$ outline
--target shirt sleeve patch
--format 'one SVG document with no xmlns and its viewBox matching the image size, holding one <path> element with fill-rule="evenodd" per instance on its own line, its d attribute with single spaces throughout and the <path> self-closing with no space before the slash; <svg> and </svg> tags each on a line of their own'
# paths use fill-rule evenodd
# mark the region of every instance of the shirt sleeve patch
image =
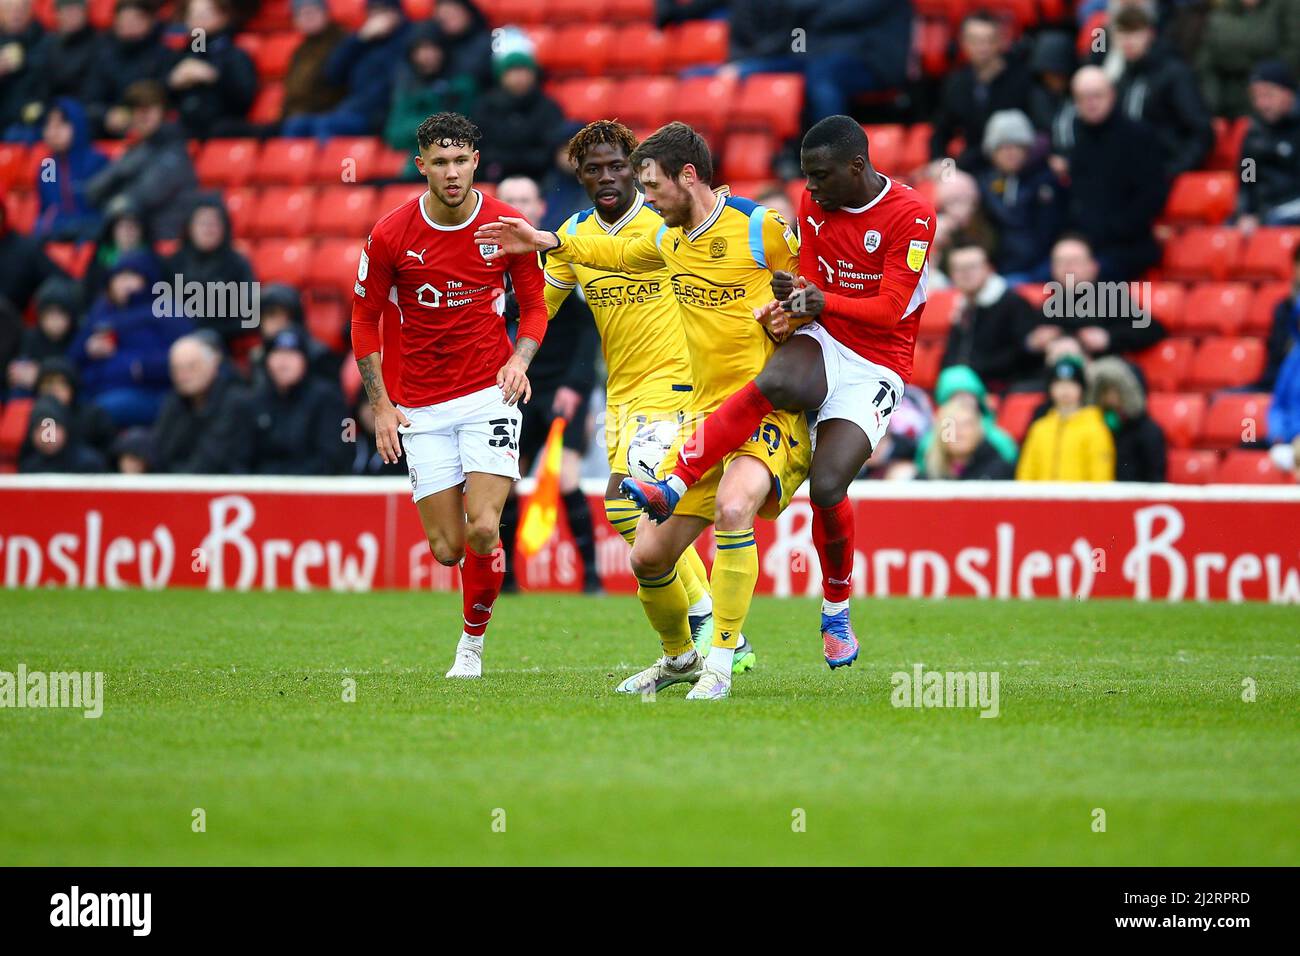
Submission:
<svg viewBox="0 0 1300 956">
<path fill-rule="evenodd" d="M 908 267 L 915 272 L 919 272 L 923 266 L 929 245 L 929 241 L 917 240 L 911 240 L 908 248 L 906 260 Z"/>
</svg>

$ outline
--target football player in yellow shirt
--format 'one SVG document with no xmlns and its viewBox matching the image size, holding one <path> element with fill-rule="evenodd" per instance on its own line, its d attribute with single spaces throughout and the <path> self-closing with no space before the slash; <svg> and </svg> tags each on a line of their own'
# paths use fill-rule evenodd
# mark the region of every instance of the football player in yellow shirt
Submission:
<svg viewBox="0 0 1300 956">
<path fill-rule="evenodd" d="M 677 122 L 664 126 L 636 148 L 631 164 L 664 222 L 657 232 L 632 238 L 541 232 L 513 216 L 479 226 L 475 238 L 481 244 L 499 246 L 493 256 L 540 250 L 551 258 L 624 274 L 666 269 L 684 320 L 694 374 L 696 414 L 707 414 L 760 371 L 777 344 L 754 317 L 769 300 L 773 271 L 798 272 L 798 239 L 777 213 L 712 187 L 712 159 L 707 143 L 692 128 Z M 807 475 L 812 448 L 804 415 L 776 410 L 765 418 L 753 437 L 692 486 L 663 525 L 641 520 L 631 558 L 642 601 L 666 651 L 654 665 L 625 680 L 619 689 L 634 693 L 680 682 L 695 683 L 687 699 L 718 700 L 730 695 L 731 664 L 759 573 L 753 528 L 755 516 L 776 517 Z M 714 609 L 713 647 L 704 662 L 693 648 L 685 617 L 687 595 L 674 567 L 683 550 L 712 522 L 718 547 L 711 578 Z"/>
<path fill-rule="evenodd" d="M 597 269 L 552 259 L 544 271 L 547 312 L 553 317 L 570 294 L 580 287 L 597 325 L 607 368 L 605 438 L 611 475 L 605 494 L 605 511 L 611 526 L 633 546 L 641 511 L 619 494 L 619 484 L 626 475 L 628 446 L 638 427 L 665 420 L 677 427 L 679 440 L 685 439 L 694 401 L 692 371 L 683 321 L 665 267 L 634 275 Z M 658 232 L 663 219 L 647 205 L 636 185 L 630 158 L 637 144 L 632 131 L 618 121 L 598 120 L 582 128 L 570 141 L 567 153 L 579 179 L 594 205 L 569 217 L 559 229 L 565 235 L 603 235 L 633 237 Z M 696 646 L 707 654 L 713 623 L 707 571 L 693 545 L 687 547 L 675 566 L 687 593 L 689 629 Z M 744 640 L 733 661 L 733 673 L 753 668 L 757 658 Z"/>
</svg>

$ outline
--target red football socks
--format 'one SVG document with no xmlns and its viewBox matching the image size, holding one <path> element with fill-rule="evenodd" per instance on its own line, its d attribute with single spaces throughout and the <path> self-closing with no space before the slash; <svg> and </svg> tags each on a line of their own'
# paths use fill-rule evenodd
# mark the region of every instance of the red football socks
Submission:
<svg viewBox="0 0 1300 956">
<path fill-rule="evenodd" d="M 680 452 L 673 473 L 689 487 L 754 434 L 765 416 L 773 411 L 773 407 L 752 380 L 724 401 L 697 429 Z"/>
<path fill-rule="evenodd" d="M 504 577 L 504 556 L 499 545 L 487 554 L 479 554 L 467 545 L 461 569 L 464 621 L 464 632 L 471 637 L 482 637 L 490 620 L 494 603 L 501 591 Z"/>
<path fill-rule="evenodd" d="M 850 500 L 846 497 L 836 505 L 829 508 L 813 507 L 812 538 L 819 556 L 823 579 L 823 591 L 825 599 L 830 602 L 842 602 L 850 599 L 852 588 L 851 580 L 854 561 L 854 515 Z"/>
</svg>

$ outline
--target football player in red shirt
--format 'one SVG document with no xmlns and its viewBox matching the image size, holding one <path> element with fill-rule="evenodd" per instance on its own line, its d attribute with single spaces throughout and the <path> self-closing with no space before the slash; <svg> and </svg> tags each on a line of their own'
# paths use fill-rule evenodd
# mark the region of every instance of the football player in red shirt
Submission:
<svg viewBox="0 0 1300 956">
<path fill-rule="evenodd" d="M 849 613 L 854 557 L 854 520 L 846 491 L 881 439 L 911 373 L 917 327 L 926 300 L 928 253 L 935 231 L 935 210 L 914 190 L 875 171 L 869 160 L 867 136 L 859 124 L 847 116 L 831 116 L 813 125 L 802 141 L 801 163 L 808 185 L 800 203 L 800 276 L 778 271 L 771 281 L 775 300 L 756 315 L 776 339 L 787 337 L 755 379 L 714 410 L 687 443 L 671 476 L 660 482 L 624 479 L 622 490 L 657 522 L 665 520 L 686 488 L 745 440 L 772 410 L 817 411 L 815 448 L 809 477 L 814 539 L 822 568 L 824 597 L 821 624 L 825 658 L 831 668 L 851 664 L 859 652 Z"/>
<path fill-rule="evenodd" d="M 547 321 L 542 273 L 535 255 L 489 257 L 497 250 L 473 241 L 476 224 L 520 213 L 473 188 L 479 130 L 461 114 L 439 112 L 418 126 L 416 165 L 427 180 L 428 190 L 383 216 L 372 229 L 359 259 L 352 318 L 352 342 L 365 389 L 374 409 L 377 450 L 387 464 L 405 454 L 416 504 L 433 556 L 444 566 L 461 565 L 464 627 L 448 677 L 481 677 L 483 637 L 502 584 L 506 558 L 499 545 L 500 515 L 513 482 L 518 479 L 519 403 L 532 395 L 526 371 L 543 338 Z M 508 270 L 522 310 L 515 344 L 511 346 L 503 318 L 504 274 Z"/>
</svg>

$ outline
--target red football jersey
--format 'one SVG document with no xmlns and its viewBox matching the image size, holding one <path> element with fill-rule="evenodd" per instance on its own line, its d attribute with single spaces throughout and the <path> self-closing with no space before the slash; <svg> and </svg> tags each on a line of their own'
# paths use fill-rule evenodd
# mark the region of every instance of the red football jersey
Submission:
<svg viewBox="0 0 1300 956">
<path fill-rule="evenodd" d="M 826 306 L 818 320 L 837 341 L 872 362 L 895 371 L 906 384 L 910 379 L 919 320 L 926 301 L 929 250 L 935 234 L 936 212 L 914 189 L 885 176 L 885 189 L 867 206 L 824 211 L 804 191 L 799 206 L 801 275 L 826 293 Z"/>
<path fill-rule="evenodd" d="M 536 255 L 506 256 L 490 263 L 473 237 L 478 224 L 505 216 L 521 216 L 511 207 L 474 189 L 471 199 L 479 206 L 465 223 L 450 228 L 431 221 L 423 206 L 423 194 L 386 214 L 374 225 L 359 259 L 352 315 L 353 350 L 358 359 L 381 349 L 379 327 L 381 316 L 384 384 L 393 402 L 415 408 L 444 402 L 495 384 L 498 372 L 513 353 L 503 316 L 505 271 L 511 276 L 521 310 L 520 326 L 540 341 L 546 325 L 543 276 Z"/>
</svg>

